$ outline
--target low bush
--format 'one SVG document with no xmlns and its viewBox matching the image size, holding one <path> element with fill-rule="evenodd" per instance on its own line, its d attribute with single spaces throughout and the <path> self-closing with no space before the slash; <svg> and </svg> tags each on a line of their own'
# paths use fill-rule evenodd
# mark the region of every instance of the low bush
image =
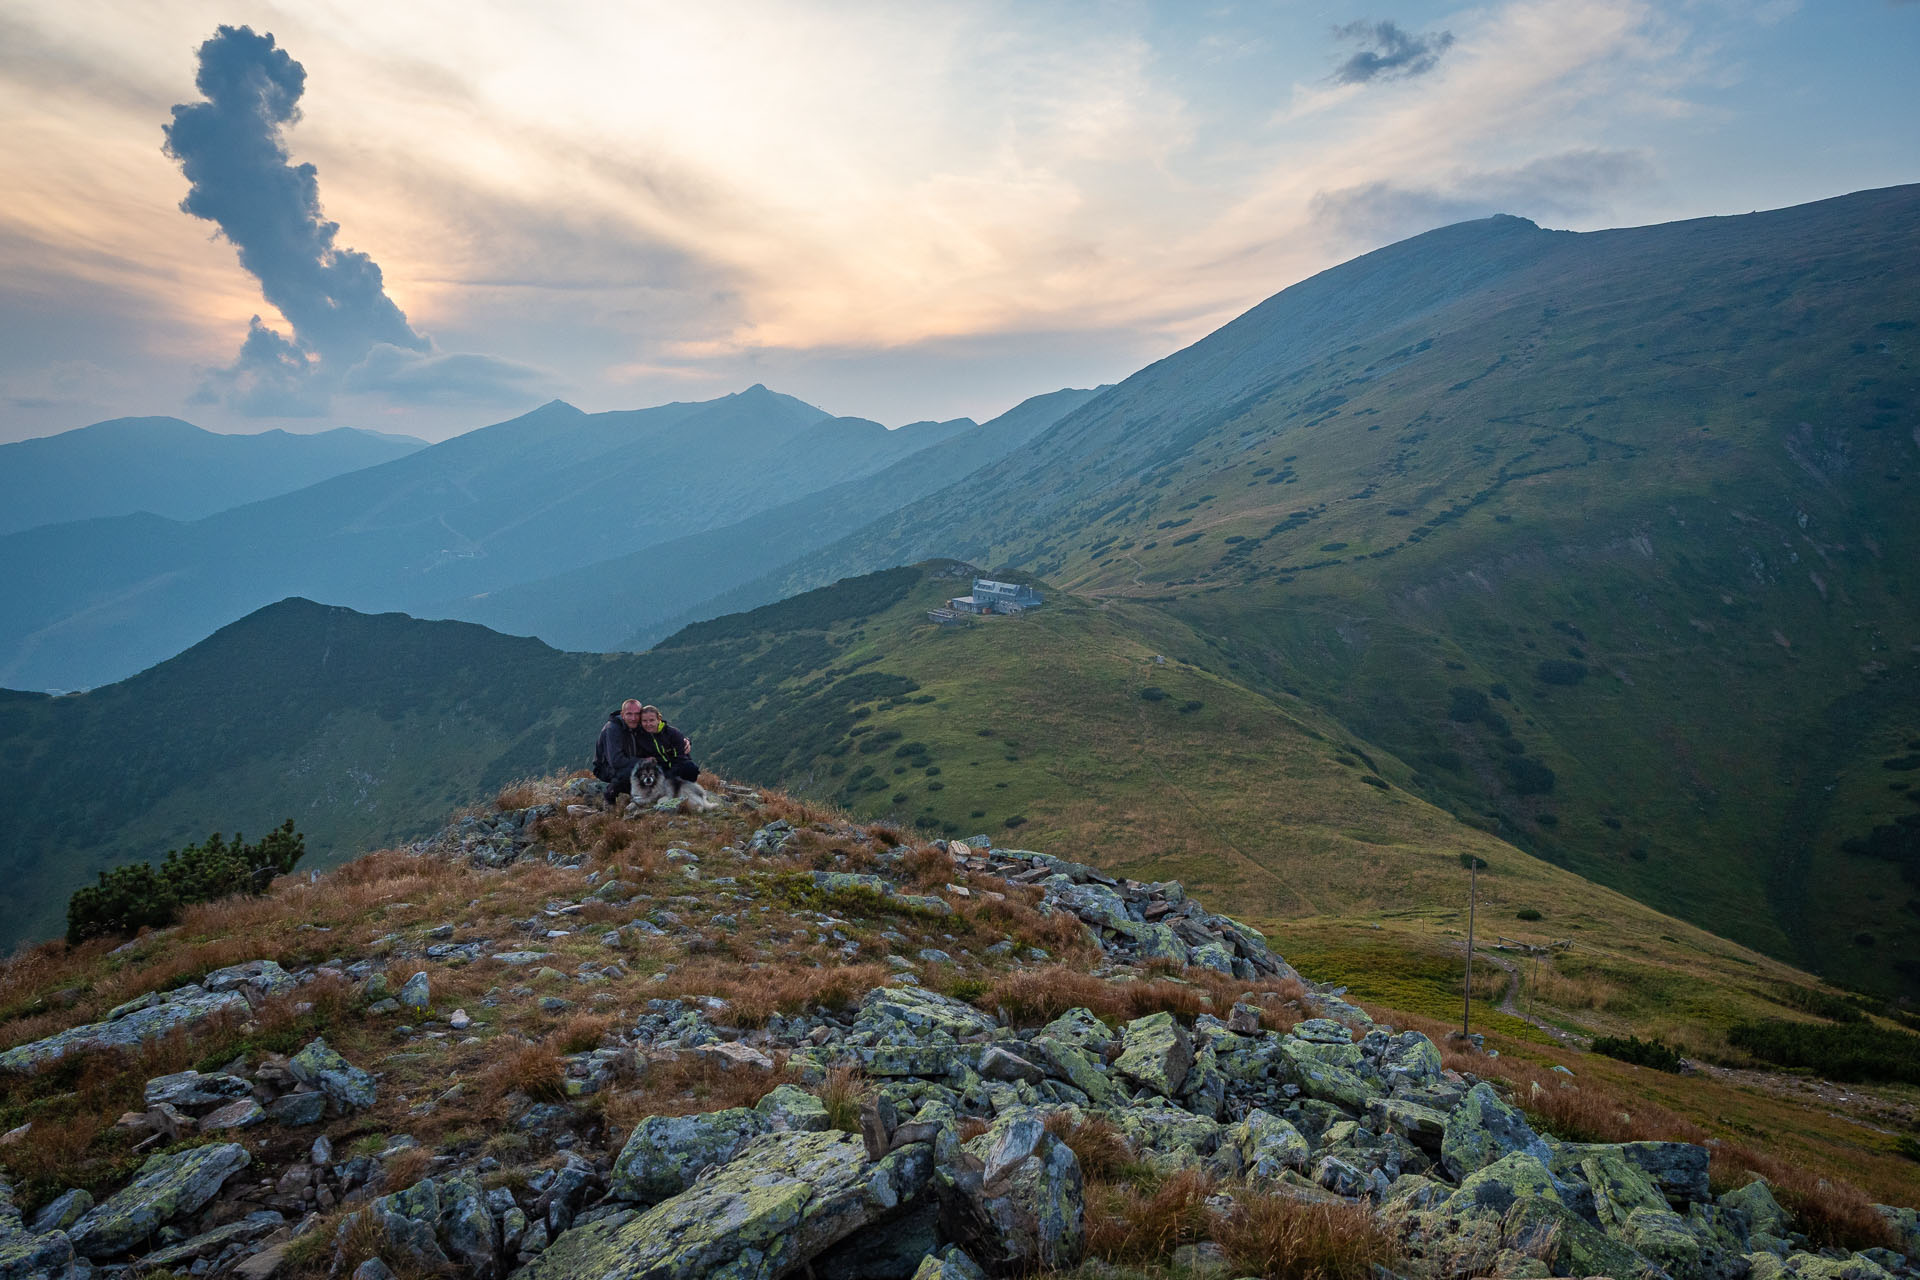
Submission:
<svg viewBox="0 0 1920 1280">
<path fill-rule="evenodd" d="M 69 944 L 100 936 L 129 936 L 146 927 L 160 927 L 174 922 L 182 907 L 239 894 L 261 895 L 274 878 L 291 870 L 304 854 L 304 839 L 289 820 L 252 845 L 238 834 L 228 843 L 218 831 L 202 843 L 168 851 L 159 869 L 139 862 L 99 873 L 99 884 L 78 889 L 69 899 L 67 937 Z"/>
<path fill-rule="evenodd" d="M 1807 1069 L 1826 1079 L 1851 1082 L 1870 1081 L 1920 1083 L 1920 1036 L 1859 1022 L 1836 1024 L 1791 1022 L 1778 1018 L 1737 1024 L 1728 1032 L 1729 1043 L 1763 1061 L 1784 1067 Z"/>
<path fill-rule="evenodd" d="M 1592 1046 L 1594 1052 L 1626 1062 L 1667 1072 L 1679 1072 L 1682 1060 L 1678 1052 L 1657 1038 L 1643 1041 L 1632 1035 L 1624 1038 L 1603 1036 L 1595 1039 Z"/>
<path fill-rule="evenodd" d="M 1582 662 L 1560 659 L 1545 659 L 1537 664 L 1535 674 L 1542 683 L 1561 686 L 1574 686 L 1582 682 L 1588 674 L 1588 667 Z"/>
<path fill-rule="evenodd" d="M 1517 919 L 1531 922 L 1543 920 L 1543 913 L 1535 908 L 1528 907 L 1519 909 L 1515 914 Z"/>
</svg>

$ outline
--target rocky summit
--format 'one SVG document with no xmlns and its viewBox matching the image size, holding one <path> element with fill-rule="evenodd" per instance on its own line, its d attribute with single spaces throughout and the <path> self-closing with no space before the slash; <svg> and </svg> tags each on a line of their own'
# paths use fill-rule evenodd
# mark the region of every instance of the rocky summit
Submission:
<svg viewBox="0 0 1920 1280">
<path fill-rule="evenodd" d="M 1194 899 L 1177 882 L 1143 883 L 983 837 L 926 843 L 742 788 L 717 788 L 714 813 L 684 813 L 672 804 L 605 813 L 586 779 L 523 784 L 419 846 L 375 854 L 316 879 L 289 877 L 266 897 L 211 904 L 116 950 L 25 953 L 9 965 L 10 1015 L 0 1085 L 10 1129 L 0 1140 L 0 1278 L 407 1276 L 975 1280 L 987 1276 L 1616 1276 L 1650 1280 L 1866 1279 L 1920 1275 L 1920 1228 L 1912 1208 L 1867 1204 L 1848 1222 L 1706 1145 L 1654 1138 L 1584 1141 L 1536 1079 L 1521 1089 L 1496 1055 L 1386 1022 L 1297 972 L 1259 931 Z"/>
</svg>

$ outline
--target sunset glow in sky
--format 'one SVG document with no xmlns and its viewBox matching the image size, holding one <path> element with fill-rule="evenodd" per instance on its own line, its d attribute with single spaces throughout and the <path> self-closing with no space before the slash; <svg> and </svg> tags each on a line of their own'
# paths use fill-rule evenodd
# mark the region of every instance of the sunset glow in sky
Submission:
<svg viewBox="0 0 1920 1280">
<path fill-rule="evenodd" d="M 1920 180 L 1920 4 L 1909 0 L 1500 0 L 1476 6 L 1274 1 L 1265 4 L 441 3 L 12 0 L 0 13 L 0 172 L 0 441 L 53 433 L 112 416 L 168 413 L 220 431 L 361 426 L 437 439 L 560 397 L 591 411 L 712 397 L 759 381 L 830 410 L 888 422 L 998 413 L 1029 394 L 1117 379 L 1191 341 L 1292 282 L 1368 249 L 1452 221 L 1505 211 L 1573 230 L 1743 212 Z M 260 166 L 231 162 L 258 115 L 257 67 L 275 68 L 286 119 L 259 125 Z M 331 239 L 288 209 L 285 190 L 260 182 L 308 164 Z M 200 49 L 222 25 L 252 30 L 217 48 L 227 99 L 202 94 Z M 232 222 L 185 213 L 191 156 L 204 167 L 195 199 Z M 234 227 L 260 227 L 244 267 Z M 204 109 L 170 137 L 176 107 Z"/>
</svg>

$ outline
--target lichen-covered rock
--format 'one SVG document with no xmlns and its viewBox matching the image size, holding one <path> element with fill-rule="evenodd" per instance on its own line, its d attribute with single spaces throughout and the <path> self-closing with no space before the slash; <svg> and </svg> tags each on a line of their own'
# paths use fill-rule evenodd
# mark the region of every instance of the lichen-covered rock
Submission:
<svg viewBox="0 0 1920 1280">
<path fill-rule="evenodd" d="M 260 959 L 222 968 L 207 975 L 201 983 L 205 990 L 212 992 L 239 991 L 254 1005 L 267 998 L 284 994 L 295 989 L 297 982 L 281 965 L 270 959 Z"/>
<path fill-rule="evenodd" d="M 1209 1118 L 1194 1115 L 1182 1108 L 1154 1099 L 1151 1104 L 1117 1108 L 1107 1113 L 1107 1118 L 1119 1128 L 1142 1158 L 1165 1171 L 1208 1167 L 1228 1130 Z"/>
<path fill-rule="evenodd" d="M 1788 1214 L 1772 1194 L 1769 1184 L 1762 1178 L 1756 1178 L 1743 1186 L 1723 1193 L 1717 1200 L 1722 1207 L 1738 1210 L 1745 1215 L 1753 1234 L 1784 1238 L 1790 1229 Z"/>
<path fill-rule="evenodd" d="M 1364 1112 L 1369 1102 L 1380 1095 L 1379 1089 L 1356 1073 L 1319 1056 L 1327 1047 L 1287 1037 L 1279 1041 L 1279 1051 L 1288 1078 L 1310 1097 L 1333 1104 L 1349 1112 Z"/>
<path fill-rule="evenodd" d="M 1032 1043 L 1044 1056 L 1052 1074 L 1084 1093 L 1095 1107 L 1104 1107 L 1114 1100 L 1115 1087 L 1098 1060 L 1094 1051 L 1043 1031 Z"/>
<path fill-rule="evenodd" d="M 75 1188 L 67 1191 L 47 1204 L 36 1216 L 27 1230 L 36 1235 L 43 1235 L 58 1231 L 65 1231 L 95 1206 L 94 1197 L 84 1189 Z M 9 1233 L 4 1220 L 0 1220 L 0 1237 Z"/>
<path fill-rule="evenodd" d="M 965 1145 L 963 1153 L 938 1168 L 935 1179 L 940 1199 L 942 1228 L 971 1258 L 991 1274 L 1015 1274 L 1039 1268 L 1075 1266 L 1084 1250 L 1084 1194 L 1081 1167 L 1071 1148 L 1046 1131 L 1043 1114 L 1029 1111 L 1001 1116 L 988 1131 Z"/>
<path fill-rule="evenodd" d="M 638 1122 L 616 1161 L 609 1191 L 613 1198 L 651 1205 L 686 1190 L 704 1170 L 730 1162 L 748 1142 L 764 1134 L 772 1125 L 772 1116 L 748 1108 L 732 1108 L 722 1111 L 680 1116 L 653 1116 Z"/>
<path fill-rule="evenodd" d="M 284 1095 L 270 1103 L 266 1109 L 269 1118 L 282 1125 L 297 1127 L 317 1123 L 324 1118 L 327 1099 L 327 1094 L 317 1091 L 295 1092 Z"/>
<path fill-rule="evenodd" d="M 1617 1151 L 1598 1149 L 1581 1161 L 1580 1169 L 1594 1197 L 1595 1215 L 1603 1228 L 1632 1249 L 1677 1275 L 1696 1275 L 1702 1263 L 1702 1243 L 1685 1220 L 1673 1211 L 1652 1179 Z"/>
<path fill-rule="evenodd" d="M 816 1096 L 790 1084 L 781 1084 L 764 1096 L 754 1109 L 766 1122 L 769 1130 L 817 1132 L 824 1131 L 832 1126 L 825 1106 Z"/>
<path fill-rule="evenodd" d="M 0 1234 L 0 1280 L 63 1280 L 74 1273 L 75 1251 L 68 1235 L 58 1231 L 42 1235 L 21 1231 Z"/>
<path fill-rule="evenodd" d="M 1544 1261 L 1552 1274 L 1566 1276 L 1605 1276 L 1620 1280 L 1667 1280 L 1664 1272 L 1628 1247 L 1608 1237 L 1558 1200 L 1546 1197 L 1530 1197 L 1516 1201 L 1502 1219 L 1499 1239 L 1503 1247 Z"/>
<path fill-rule="evenodd" d="M 1441 1150 L 1448 1117 L 1437 1110 L 1413 1102 L 1394 1099 L 1374 1099 L 1369 1101 L 1367 1113 L 1371 1122 L 1376 1129 L 1397 1134 L 1426 1151 L 1437 1154 Z"/>
<path fill-rule="evenodd" d="M 957 1246 L 948 1246 L 937 1254 L 930 1254 L 923 1259 L 910 1280 L 986 1280 L 986 1272 Z"/>
<path fill-rule="evenodd" d="M 1920 1262 L 1920 1213 L 1913 1208 L 1874 1204 L 1873 1208 L 1887 1223 L 1892 1230 L 1899 1250 L 1909 1258 Z"/>
<path fill-rule="evenodd" d="M 147 1080 L 144 1089 L 144 1100 L 149 1109 L 165 1103 L 187 1112 L 222 1106 L 236 1099 L 250 1097 L 252 1089 L 250 1082 L 239 1077 L 222 1073 L 204 1074 L 192 1069 Z"/>
<path fill-rule="evenodd" d="M 374 1105 L 377 1095 L 375 1082 L 367 1072 L 353 1065 L 326 1044 L 323 1038 L 316 1038 L 288 1061 L 288 1070 L 301 1082 L 314 1086 L 342 1111 L 364 1110 Z"/>
<path fill-rule="evenodd" d="M 1831 1258 L 1805 1253 L 1795 1253 L 1783 1258 L 1770 1254 L 1762 1253 L 1749 1256 L 1750 1280 L 1893 1280 L 1891 1273 L 1869 1258 L 1857 1253 L 1847 1257 Z"/>
<path fill-rule="evenodd" d="M 990 1032 L 996 1028 L 991 1018 L 961 1001 L 916 987 L 874 988 L 862 1001 L 855 1025 L 855 1031 L 871 1032 L 877 1041 L 907 1042 L 930 1039 L 953 1041 Z"/>
<path fill-rule="evenodd" d="M 836 1132 L 768 1134 L 749 1143 L 730 1164 L 711 1171 L 690 1189 L 623 1223 L 596 1222 L 567 1231 L 517 1275 L 523 1280 L 572 1280 L 587 1276 L 646 1277 L 650 1280 L 768 1280 L 794 1272 L 838 1242 L 900 1210 L 925 1188 L 931 1174 L 932 1150 L 927 1144 L 911 1144 L 877 1162 L 867 1160 L 860 1138 Z"/>
<path fill-rule="evenodd" d="M 163 1037 L 178 1030 L 195 1028 L 221 1015 L 245 1015 L 250 1008 L 245 997 L 235 992 L 208 992 L 198 986 L 142 999 L 151 1000 L 106 1021 L 74 1027 L 50 1037 L 0 1053 L 0 1071 L 27 1075 L 77 1052 L 91 1052 L 132 1048 L 148 1040 Z"/>
<path fill-rule="evenodd" d="M 1285 1171 L 1303 1172 L 1308 1166 L 1312 1153 L 1311 1146 L 1290 1122 L 1256 1108 L 1241 1121 L 1229 1127 L 1224 1139 L 1238 1152 L 1241 1171 L 1250 1182 L 1258 1183 L 1279 1181 Z"/>
<path fill-rule="evenodd" d="M 142 1257 L 136 1266 L 140 1274 L 184 1268 L 198 1259 L 217 1255 L 230 1246 L 257 1240 L 285 1225 L 284 1215 L 271 1210 L 258 1210 L 243 1217 Z"/>
<path fill-rule="evenodd" d="M 1561 1197 L 1546 1163 L 1525 1151 L 1514 1151 L 1495 1162 L 1470 1174 L 1449 1199 L 1446 1207 L 1448 1212 L 1460 1216 L 1492 1214 L 1501 1216 L 1518 1200 L 1525 1198 L 1543 1198 L 1560 1202 Z"/>
<path fill-rule="evenodd" d="M 129 1185 L 81 1217 L 69 1234 L 75 1251 L 92 1260 L 122 1255 L 147 1241 L 161 1227 L 182 1216 L 198 1211 L 217 1194 L 228 1178 L 251 1162 L 247 1150 L 236 1143 L 207 1145 L 149 1159 Z"/>
<path fill-rule="evenodd" d="M 1169 1100 L 1177 1096 L 1194 1061 L 1194 1051 L 1190 1038 L 1171 1013 L 1164 1011 L 1135 1019 L 1126 1025 L 1122 1037 L 1122 1052 L 1112 1065 L 1114 1072 Z"/>
<path fill-rule="evenodd" d="M 1036 1039 L 1047 1038 L 1075 1046 L 1098 1058 L 1103 1058 L 1118 1038 L 1112 1029 L 1096 1015 L 1084 1008 L 1076 1008 L 1065 1012 L 1042 1028 Z"/>
<path fill-rule="evenodd" d="M 1618 1144 L 1554 1143 L 1551 1166 L 1557 1174 L 1577 1167 L 1582 1161 L 1596 1154 L 1612 1156 L 1624 1160 L 1652 1180 L 1664 1197 L 1673 1204 L 1710 1203 L 1713 1199 L 1709 1186 L 1709 1152 L 1705 1147 L 1679 1142 L 1638 1141 Z"/>
<path fill-rule="evenodd" d="M 1517 1109 L 1501 1100 L 1489 1084 L 1483 1082 L 1474 1086 L 1447 1119 L 1441 1150 L 1442 1165 L 1458 1180 L 1497 1162 L 1513 1152 L 1523 1152 L 1546 1164 L 1552 1161 L 1552 1152 Z"/>
<path fill-rule="evenodd" d="M 397 998 L 403 1006 L 417 1010 L 427 1009 L 431 1003 L 431 993 L 429 976 L 424 972 L 417 972 L 410 976 L 399 992 Z"/>
</svg>

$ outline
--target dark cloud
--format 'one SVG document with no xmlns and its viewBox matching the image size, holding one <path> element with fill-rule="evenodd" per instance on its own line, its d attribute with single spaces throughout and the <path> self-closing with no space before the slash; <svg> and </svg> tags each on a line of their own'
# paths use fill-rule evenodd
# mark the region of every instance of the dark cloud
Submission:
<svg viewBox="0 0 1920 1280">
<path fill-rule="evenodd" d="M 486 404 L 539 396 L 550 387 L 546 373 L 519 363 L 484 355 L 460 353 L 424 354 L 383 343 L 375 346 L 362 361 L 346 372 L 341 387 L 347 392 L 376 393 L 401 404 Z"/>
<path fill-rule="evenodd" d="M 214 223 L 238 251 L 241 263 L 294 329 L 291 339 L 254 318 L 234 364 L 209 374 L 195 401 L 223 403 L 249 416 L 305 417 L 323 415 L 335 390 L 380 392 L 407 404 L 452 399 L 485 402 L 524 395 L 543 376 L 525 367 L 485 356 L 436 353 L 430 339 L 415 330 L 385 292 L 381 268 L 366 254 L 335 244 L 340 227 L 323 216 L 313 164 L 293 164 L 282 139 L 282 128 L 297 121 L 307 73 L 269 34 L 223 25 L 199 49 L 196 85 L 206 101 L 173 106 L 171 123 L 163 126 L 165 154 L 178 161 L 191 186 L 181 210 Z"/>
<path fill-rule="evenodd" d="M 1334 38 L 1363 46 L 1335 70 L 1332 78 L 1338 83 L 1365 83 L 1379 78 L 1412 77 L 1431 71 L 1437 64 L 1441 54 L 1455 42 L 1455 37 L 1448 31 L 1416 35 L 1405 31 L 1390 20 L 1371 21 L 1363 19 L 1334 28 Z"/>
<path fill-rule="evenodd" d="M 1383 181 L 1316 193 L 1309 206 L 1314 220 L 1326 230 L 1351 240 L 1375 245 L 1400 239 L 1440 226 L 1507 212 L 1545 222 L 1562 222 L 1604 211 L 1608 199 L 1620 191 L 1643 185 L 1653 179 L 1653 168 L 1641 152 L 1578 150 L 1536 159 L 1523 166 L 1504 170 L 1459 172 L 1436 186 L 1414 187 Z"/>
</svg>

